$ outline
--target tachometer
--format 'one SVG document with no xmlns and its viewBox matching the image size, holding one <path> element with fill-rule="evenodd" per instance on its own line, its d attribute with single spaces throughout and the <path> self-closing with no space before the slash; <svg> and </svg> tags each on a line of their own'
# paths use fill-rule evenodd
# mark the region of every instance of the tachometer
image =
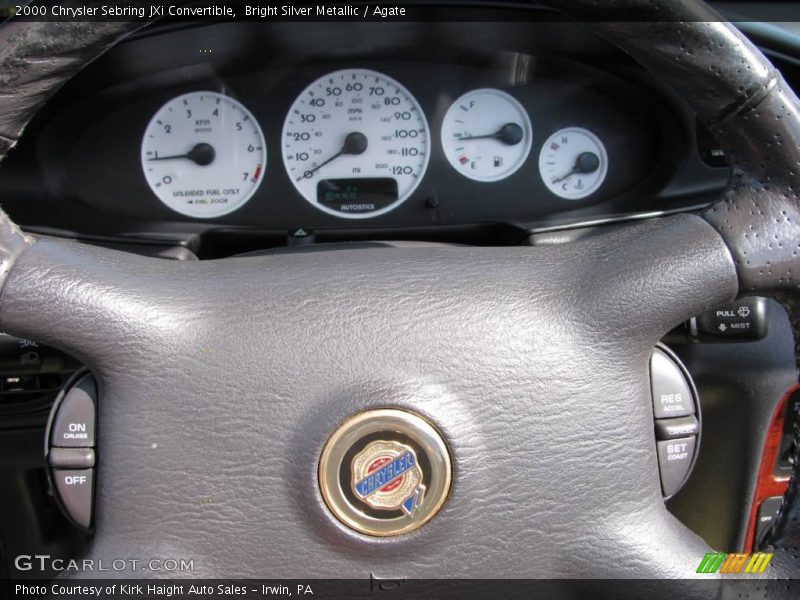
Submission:
<svg viewBox="0 0 800 600">
<path fill-rule="evenodd" d="M 421 181 L 429 162 L 429 128 L 424 114 L 418 102 L 400 83 L 381 73 L 364 69 L 347 69 L 328 74 L 311 83 L 297 98 L 286 117 L 282 134 L 282 151 L 285 168 L 296 189 L 309 203 L 330 214 L 351 219 L 374 217 L 391 211 L 409 198 Z"/>
<path fill-rule="evenodd" d="M 262 132 L 256 120 L 244 106 L 231 98 L 215 92 L 199 91 L 175 97 L 160 108 L 148 124 L 142 143 L 141 158 L 144 174 L 153 192 L 167 206 L 179 213 L 196 218 L 210 218 L 227 214 L 243 206 L 255 192 L 262 180 L 267 161 L 267 151 Z"/>
</svg>

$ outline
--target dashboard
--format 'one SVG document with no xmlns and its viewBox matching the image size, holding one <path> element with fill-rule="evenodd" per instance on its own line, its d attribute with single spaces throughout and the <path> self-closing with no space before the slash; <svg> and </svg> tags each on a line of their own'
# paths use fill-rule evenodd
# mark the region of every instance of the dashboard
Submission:
<svg viewBox="0 0 800 600">
<path fill-rule="evenodd" d="M 198 239 L 222 236 L 230 248 L 221 254 L 284 243 L 288 231 L 315 232 L 325 240 L 392 238 L 442 239 L 449 232 L 463 232 L 446 239 L 471 243 L 516 243 L 530 232 L 693 209 L 712 201 L 724 188 L 730 173 L 685 106 L 624 55 L 575 23 L 516 23 L 510 10 L 502 22 L 341 24 L 250 23 L 170 24 L 148 29 L 116 47 L 70 82 L 45 108 L 4 166 L 0 187 L 12 217 L 31 231 L 88 238 L 161 241 L 198 248 Z"/>
</svg>

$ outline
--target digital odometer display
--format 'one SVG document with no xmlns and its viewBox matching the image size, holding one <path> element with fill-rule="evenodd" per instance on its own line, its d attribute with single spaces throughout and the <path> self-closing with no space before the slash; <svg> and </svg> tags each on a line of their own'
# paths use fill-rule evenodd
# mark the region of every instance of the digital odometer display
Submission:
<svg viewBox="0 0 800 600">
<path fill-rule="evenodd" d="M 329 207 L 341 212 L 353 213 L 360 212 L 375 212 L 395 203 L 398 198 L 398 188 L 397 181 L 392 178 L 352 178 L 348 179 L 327 179 L 319 181 L 317 185 L 317 202 L 321 205 Z"/>
<path fill-rule="evenodd" d="M 366 69 L 348 69 L 328 74 L 311 83 L 297 98 L 286 117 L 282 134 L 282 154 L 287 173 L 300 194 L 310 203 L 321 210 L 345 218 L 368 218 L 389 212 L 407 200 L 418 186 L 427 168 L 430 150 L 428 125 L 424 114 L 415 98 L 400 84 L 386 75 Z"/>
</svg>

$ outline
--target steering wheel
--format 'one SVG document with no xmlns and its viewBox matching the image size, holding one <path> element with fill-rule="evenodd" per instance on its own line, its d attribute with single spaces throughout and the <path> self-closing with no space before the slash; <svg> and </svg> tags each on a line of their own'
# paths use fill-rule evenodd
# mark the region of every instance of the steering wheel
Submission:
<svg viewBox="0 0 800 600">
<path fill-rule="evenodd" d="M 236 258 L 183 263 L 147 258 L 87 245 L 25 235 L 3 213 L 0 226 L 3 286 L 0 307 L 3 331 L 56 346 L 80 359 L 96 376 L 99 386 L 96 527 L 86 558 L 184 557 L 194 559 L 194 577 L 368 577 L 370 572 L 413 578 L 689 577 L 709 548 L 666 510 L 659 483 L 648 366 L 653 347 L 666 332 L 691 316 L 732 301 L 739 293 L 771 295 L 792 308 L 795 326 L 800 265 L 800 103 L 775 69 L 749 41 L 698 0 L 631 0 L 599 5 L 593 0 L 550 3 L 620 46 L 686 98 L 719 139 L 734 169 L 726 196 L 704 214 L 680 214 L 625 226 L 575 243 L 543 247 L 423 247 L 371 248 Z M 397 537 L 376 537 L 354 531 L 332 516 L 318 487 L 318 465 L 326 441 L 339 424 L 367 409 L 398 408 L 419 414 L 442 434 L 452 458 L 453 482 L 443 508 L 423 527 Z M 5 155 L 35 112 L 70 77 L 140 23 L 22 23 L 11 20 L 0 29 L 0 144 Z M 770 541 L 775 552 L 770 574 L 797 574 L 800 503 L 796 474 Z"/>
</svg>

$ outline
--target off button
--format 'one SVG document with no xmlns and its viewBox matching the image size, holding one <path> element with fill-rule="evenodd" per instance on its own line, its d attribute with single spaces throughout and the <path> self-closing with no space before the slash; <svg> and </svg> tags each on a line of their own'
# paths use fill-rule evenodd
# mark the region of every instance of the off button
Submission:
<svg viewBox="0 0 800 600">
<path fill-rule="evenodd" d="M 78 525 L 87 529 L 91 526 L 93 509 L 93 469 L 74 470 L 70 469 L 54 469 L 53 476 L 60 500 L 67 515 Z"/>
<path fill-rule="evenodd" d="M 69 390 L 59 406 L 53 425 L 51 433 L 51 446 L 56 447 L 95 447 L 95 399 L 97 395 L 97 388 L 94 378 L 88 374 L 82 378 Z"/>
</svg>

